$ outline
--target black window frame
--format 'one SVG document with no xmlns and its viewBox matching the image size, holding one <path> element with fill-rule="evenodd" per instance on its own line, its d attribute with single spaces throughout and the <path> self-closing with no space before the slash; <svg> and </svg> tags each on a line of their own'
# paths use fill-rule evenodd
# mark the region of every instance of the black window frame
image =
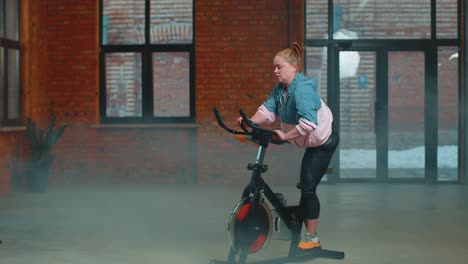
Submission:
<svg viewBox="0 0 468 264">
<path fill-rule="evenodd" d="M 150 9 L 150 0 L 145 0 L 145 43 L 141 44 L 103 44 L 103 0 L 99 0 L 99 45 L 100 49 L 99 54 L 99 100 L 100 122 L 103 124 L 134 124 L 157 123 L 195 123 L 195 23 L 195 1 L 192 0 L 192 44 L 155 44 L 151 43 L 150 28 Z M 160 117 L 154 116 L 153 85 L 153 54 L 158 52 L 187 52 L 190 58 L 189 67 L 189 116 L 183 117 Z M 105 59 L 107 54 L 116 53 L 126 53 L 129 52 L 141 54 L 142 62 L 142 117 L 107 117 L 106 71 Z"/>
<path fill-rule="evenodd" d="M 2 27 L 0 39 L 0 47 L 2 51 L 0 55 L 1 59 L 1 64 L 0 68 L 1 72 L 3 78 L 1 78 L 0 90 L 2 94 L 1 98 L 2 102 L 1 117 L 1 122 L 0 126 L 4 127 L 11 126 L 17 126 L 22 125 L 22 113 L 21 82 L 21 78 L 19 73 L 18 78 L 18 86 L 20 96 L 19 96 L 17 104 L 18 106 L 18 118 L 14 119 L 8 118 L 9 114 L 8 110 L 10 103 L 8 99 L 9 98 L 8 91 L 8 84 L 9 72 L 11 67 L 8 63 L 8 57 L 9 59 L 8 51 L 13 50 L 17 50 L 19 53 L 18 70 L 21 74 L 21 56 L 20 41 L 21 37 L 18 33 L 18 40 L 15 40 L 6 38 L 6 30 L 7 26 L 6 15 L 6 0 L 0 0 L 2 9 L 0 15 L 1 19 L 0 26 Z M 21 26 L 20 11 L 21 5 L 21 1 L 17 0 L 17 17 L 18 29 L 20 30 Z"/>
</svg>

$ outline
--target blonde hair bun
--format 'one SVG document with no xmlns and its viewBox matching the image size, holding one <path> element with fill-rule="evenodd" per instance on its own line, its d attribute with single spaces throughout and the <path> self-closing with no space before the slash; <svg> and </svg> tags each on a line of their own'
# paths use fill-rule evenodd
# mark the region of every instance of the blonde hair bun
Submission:
<svg viewBox="0 0 468 264">
<path fill-rule="evenodd" d="M 301 55 L 303 52 L 303 48 L 299 43 L 295 42 L 294 41 L 291 45 L 291 49 L 294 50 L 292 51 L 298 55 Z"/>
</svg>

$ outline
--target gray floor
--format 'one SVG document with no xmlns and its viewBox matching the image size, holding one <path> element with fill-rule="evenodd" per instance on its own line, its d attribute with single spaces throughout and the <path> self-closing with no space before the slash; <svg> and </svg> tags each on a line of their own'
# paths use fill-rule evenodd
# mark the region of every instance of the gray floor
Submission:
<svg viewBox="0 0 468 264">
<path fill-rule="evenodd" d="M 139 186 L 110 185 L 106 186 L 71 187 L 54 186 L 44 194 L 16 193 L 0 198 L 0 263 L 7 264 L 45 263 L 50 264 L 77 263 L 141 264 L 154 263 L 209 263 L 212 258 L 225 259 L 228 248 L 226 224 L 228 214 L 239 197 L 242 186 L 157 185 Z M 345 251 L 347 257 L 343 260 L 316 259 L 306 263 L 406 263 L 410 264 L 429 263 L 468 263 L 468 187 L 457 185 L 403 185 L 350 184 L 324 185 L 319 187 L 322 210 L 319 232 L 323 247 Z M 280 241 L 272 241 L 263 251 L 249 256 L 250 261 L 280 256 L 287 253 L 287 243 Z M 294 186 L 271 186 L 287 195 L 289 204 L 297 203 L 298 193 Z"/>
</svg>

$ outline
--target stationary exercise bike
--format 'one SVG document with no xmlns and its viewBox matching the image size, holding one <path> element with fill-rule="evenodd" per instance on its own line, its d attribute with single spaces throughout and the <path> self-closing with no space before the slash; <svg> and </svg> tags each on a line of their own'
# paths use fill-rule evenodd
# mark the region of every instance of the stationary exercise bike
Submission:
<svg viewBox="0 0 468 264">
<path fill-rule="evenodd" d="M 344 259 L 344 252 L 322 249 L 321 247 L 305 250 L 298 248 L 304 219 L 299 206 L 286 206 L 286 200 L 282 194 L 273 192 L 261 175 L 268 170 L 268 165 L 262 163 L 269 143 L 282 144 L 287 142 L 274 140 L 275 131 L 261 127 L 249 119 L 241 109 L 240 114 L 243 119 L 241 126 L 242 130 L 234 130 L 227 127 L 224 123 L 216 106 L 213 110 L 219 126 L 229 132 L 252 142 L 258 145 L 258 149 L 255 163 L 249 163 L 246 168 L 252 171 L 250 182 L 244 190 L 241 199 L 233 209 L 228 220 L 228 232 L 230 247 L 227 261 L 211 260 L 210 264 L 247 264 L 247 256 L 264 248 L 271 239 L 290 241 L 288 257 L 279 258 L 262 261 L 254 263 L 282 263 L 296 261 L 303 261 L 318 257 L 336 259 Z"/>
</svg>

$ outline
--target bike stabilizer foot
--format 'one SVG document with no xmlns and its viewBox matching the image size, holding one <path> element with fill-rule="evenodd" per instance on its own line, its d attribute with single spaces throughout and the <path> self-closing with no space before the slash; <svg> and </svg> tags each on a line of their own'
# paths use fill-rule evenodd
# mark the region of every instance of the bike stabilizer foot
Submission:
<svg viewBox="0 0 468 264">
<path fill-rule="evenodd" d="M 295 256 L 291 256 L 272 259 L 264 260 L 259 261 L 249 262 L 249 264 L 280 264 L 290 262 L 304 261 L 316 258 L 340 259 L 344 259 L 345 255 L 345 252 L 324 249 L 318 248 L 306 250 L 299 249 L 295 252 L 297 253 Z M 209 264 L 237 264 L 235 263 L 231 263 L 227 261 L 217 260 L 212 260 Z"/>
</svg>

